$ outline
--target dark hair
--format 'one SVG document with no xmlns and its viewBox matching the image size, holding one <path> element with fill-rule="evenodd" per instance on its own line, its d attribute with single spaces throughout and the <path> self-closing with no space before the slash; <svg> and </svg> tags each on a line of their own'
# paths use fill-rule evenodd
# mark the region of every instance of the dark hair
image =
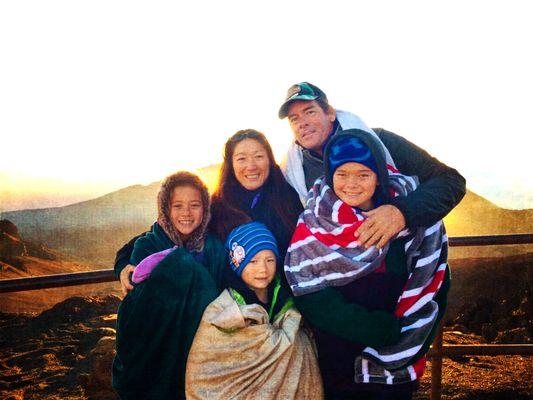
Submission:
<svg viewBox="0 0 533 400">
<path fill-rule="evenodd" d="M 213 194 L 211 210 L 212 218 L 210 230 L 224 241 L 231 230 L 238 226 L 251 221 L 250 217 L 239 207 L 239 193 L 242 193 L 243 187 L 235 176 L 232 159 L 236 145 L 246 139 L 252 139 L 263 145 L 269 160 L 269 175 L 263 186 L 263 192 L 264 200 L 272 209 L 273 214 L 279 218 L 279 222 L 290 232 L 294 229 L 300 210 L 295 208 L 292 201 L 284 201 L 292 189 L 283 176 L 280 168 L 276 162 L 271 147 L 266 138 L 261 132 L 253 129 L 245 129 L 237 132 L 228 139 L 225 145 L 223 162 L 221 166 L 217 188 Z"/>
<path fill-rule="evenodd" d="M 203 249 L 206 228 L 210 218 L 210 207 L 209 194 L 205 183 L 196 175 L 187 171 L 179 171 L 165 178 L 161 185 L 158 195 L 158 223 L 168 236 L 176 245 L 181 246 L 185 245 L 189 250 L 195 250 L 199 251 Z M 170 217 L 170 202 L 173 192 L 176 187 L 183 187 L 185 186 L 191 187 L 200 191 L 203 208 L 202 222 L 191 234 L 186 243 L 184 244 L 181 235 L 176 229 L 172 223 Z"/>
<path fill-rule="evenodd" d="M 315 101 L 324 112 L 327 113 L 332 107 L 328 102 L 321 98 L 317 98 Z"/>
</svg>

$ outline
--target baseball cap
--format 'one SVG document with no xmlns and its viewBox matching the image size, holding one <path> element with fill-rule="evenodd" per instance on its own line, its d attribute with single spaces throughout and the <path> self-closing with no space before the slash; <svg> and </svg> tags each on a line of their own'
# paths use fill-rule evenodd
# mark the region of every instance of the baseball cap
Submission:
<svg viewBox="0 0 533 400">
<path fill-rule="evenodd" d="M 288 89 L 286 97 L 284 102 L 280 108 L 278 114 L 278 115 L 281 120 L 287 116 L 288 108 L 292 102 L 300 100 L 304 101 L 321 100 L 327 104 L 329 104 L 326 94 L 322 90 L 316 86 L 307 82 L 302 82 L 297 84 L 293 85 Z"/>
</svg>

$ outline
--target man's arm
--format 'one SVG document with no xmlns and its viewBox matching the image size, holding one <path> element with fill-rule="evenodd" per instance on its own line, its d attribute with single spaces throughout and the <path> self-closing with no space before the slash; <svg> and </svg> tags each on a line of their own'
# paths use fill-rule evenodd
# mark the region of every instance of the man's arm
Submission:
<svg viewBox="0 0 533 400">
<path fill-rule="evenodd" d="M 129 281 L 129 276 L 131 272 L 133 272 L 134 267 L 130 262 L 131 255 L 133 251 L 135 241 L 145 234 L 141 234 L 133 238 L 127 243 L 117 252 L 115 260 L 114 269 L 115 274 L 117 278 L 120 281 L 123 294 L 125 295 L 134 288 Z"/>
<path fill-rule="evenodd" d="M 465 179 L 454 169 L 445 165 L 422 149 L 400 136 L 379 128 L 374 130 L 387 148 L 400 172 L 406 175 L 417 175 L 420 181 L 419 187 L 407 196 L 400 196 L 392 199 L 391 204 L 381 206 L 364 214 L 368 217 L 356 233 L 359 243 L 367 247 L 375 245 L 380 248 L 405 227 L 413 228 L 431 226 L 448 214 L 462 199 L 466 191 Z"/>
<path fill-rule="evenodd" d="M 398 197 L 392 200 L 391 204 L 398 208 L 402 213 L 406 222 L 406 226 L 411 228 L 431 226 L 446 216 L 460 201 L 464 197 L 466 190 L 466 183 L 464 178 L 454 169 L 442 163 L 422 149 L 400 136 L 379 128 L 374 130 L 388 149 L 397 167 L 402 174 L 419 176 L 420 184 L 416 190 L 405 197 Z"/>
</svg>

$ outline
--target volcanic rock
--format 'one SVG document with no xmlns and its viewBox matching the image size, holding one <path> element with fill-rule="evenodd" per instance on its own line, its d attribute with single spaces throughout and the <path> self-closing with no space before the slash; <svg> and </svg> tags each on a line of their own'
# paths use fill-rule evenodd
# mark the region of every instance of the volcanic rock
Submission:
<svg viewBox="0 0 533 400">
<path fill-rule="evenodd" d="M 27 255 L 27 251 L 25 245 L 20 236 L 17 227 L 13 223 L 8 220 L 0 220 L 0 260 L 12 265 L 13 265 L 11 261 L 17 257 Z"/>
<path fill-rule="evenodd" d="M 111 330 L 114 336 L 105 336 L 100 338 L 96 345 L 91 351 L 87 357 L 86 362 L 89 366 L 89 373 L 80 375 L 80 380 L 85 390 L 85 394 L 89 399 L 110 400 L 116 399 L 117 395 L 112 388 L 110 372 L 112 368 L 112 364 L 115 353 L 115 341 L 114 330 Z"/>
</svg>

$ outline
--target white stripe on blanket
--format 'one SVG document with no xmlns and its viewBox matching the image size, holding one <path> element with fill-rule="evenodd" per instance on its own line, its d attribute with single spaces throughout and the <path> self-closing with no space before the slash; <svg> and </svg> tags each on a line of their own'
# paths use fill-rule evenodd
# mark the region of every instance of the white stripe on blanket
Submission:
<svg viewBox="0 0 533 400">
<path fill-rule="evenodd" d="M 432 254 L 426 257 L 422 258 L 418 260 L 415 266 L 415 268 L 419 268 L 425 266 L 429 264 L 440 257 L 441 251 L 440 247 Z"/>
<path fill-rule="evenodd" d="M 325 281 L 330 281 L 344 278 L 348 278 L 361 273 L 358 269 L 347 273 L 334 273 L 323 276 L 310 280 L 306 282 L 301 282 L 297 285 L 291 285 L 292 291 L 296 287 L 304 288 L 316 285 Z"/>
<path fill-rule="evenodd" d="M 365 383 L 369 383 L 370 378 L 369 376 L 368 365 L 368 361 L 367 359 L 363 359 L 362 363 L 363 381 Z"/>
<path fill-rule="evenodd" d="M 335 245 L 328 246 L 333 250 L 337 250 L 341 248 L 350 248 L 352 249 L 358 247 L 359 245 L 358 241 L 354 241 L 349 243 L 345 246 Z"/>
<path fill-rule="evenodd" d="M 413 237 L 414 238 L 405 243 L 404 249 L 406 253 L 407 253 L 409 249 L 413 243 L 415 238 Z"/>
<path fill-rule="evenodd" d="M 420 349 L 421 349 L 422 345 L 418 345 L 390 355 L 382 355 L 374 349 L 369 347 L 365 348 L 364 352 L 373 356 L 378 359 L 382 362 L 387 362 L 396 361 L 412 357 L 417 354 Z"/>
<path fill-rule="evenodd" d="M 429 323 L 433 323 L 434 320 L 438 311 L 438 306 L 437 306 L 432 314 L 426 318 L 420 319 L 418 320 L 414 323 L 408 326 L 402 327 L 401 331 L 402 333 L 409 330 L 421 327 Z"/>
<path fill-rule="evenodd" d="M 386 378 L 387 385 L 388 384 L 392 384 L 393 382 L 393 377 L 391 373 L 388 370 L 384 370 Z"/>
<path fill-rule="evenodd" d="M 417 376 L 413 366 L 411 364 L 408 368 L 409 374 L 410 372 L 411 380 L 414 381 L 417 379 Z"/>
<path fill-rule="evenodd" d="M 308 236 L 308 237 L 302 240 L 295 242 L 288 247 L 287 251 L 292 251 L 313 241 L 317 241 L 316 237 L 312 236 Z"/>
<path fill-rule="evenodd" d="M 305 260 L 299 264 L 292 267 L 289 267 L 289 265 L 285 265 L 285 271 L 292 272 L 298 272 L 305 267 L 323 262 L 328 262 L 342 257 L 342 255 L 338 253 L 331 253 L 326 256 L 322 256 L 311 259 Z"/>
<path fill-rule="evenodd" d="M 331 231 L 329 231 L 323 228 L 308 227 L 309 231 L 313 234 L 317 234 L 317 233 L 325 235 L 338 236 L 342 236 L 344 232 L 347 228 L 351 227 L 351 224 L 343 224 L 336 228 Z"/>
<path fill-rule="evenodd" d="M 429 228 L 425 230 L 424 235 L 425 236 L 427 237 L 436 232 L 440 229 L 442 225 L 442 221 L 440 221 L 433 225 Z"/>
<path fill-rule="evenodd" d="M 302 240 L 295 242 L 289 247 L 287 251 L 292 251 L 311 242 L 316 241 L 317 241 L 316 237 L 312 236 L 308 236 L 308 237 Z M 333 250 L 337 250 L 341 248 L 355 248 L 359 246 L 358 242 L 354 240 L 354 241 L 349 243 L 345 246 L 341 246 L 336 244 L 330 245 L 329 248 Z"/>
<path fill-rule="evenodd" d="M 423 296 L 416 302 L 406 311 L 405 310 L 404 316 L 409 316 L 420 309 L 432 300 L 435 295 L 435 292 L 431 292 Z"/>
<path fill-rule="evenodd" d="M 320 263 L 330 261 L 339 258 L 344 257 L 339 253 L 332 253 L 327 256 L 323 256 L 317 257 L 313 259 L 309 259 L 305 260 L 298 264 L 291 267 L 287 265 L 284 266 L 285 271 L 292 272 L 298 272 L 302 269 L 310 265 L 316 265 Z M 367 256 L 375 250 L 375 246 L 372 246 L 364 252 L 359 255 L 354 256 L 352 259 L 354 261 L 361 261 Z M 341 278 L 342 275 L 349 276 L 353 276 L 353 274 L 345 274 L 337 273 Z M 340 248 L 340 246 L 333 245 L 333 246 L 328 246 L 334 250 L 334 246 Z M 382 253 L 382 249 L 378 249 L 378 255 Z M 295 243 L 295 244 L 303 242 L 304 240 L 300 241 Z M 302 243 L 298 248 L 303 245 Z M 335 257 L 331 256 L 335 255 Z"/>
<path fill-rule="evenodd" d="M 425 285 L 414 289 L 404 291 L 400 297 L 400 300 L 406 298 L 413 297 L 418 295 L 432 282 L 431 278 Z M 442 263 L 435 272 L 439 272 L 445 270 L 445 269 L 447 265 L 448 264 Z"/>
<path fill-rule="evenodd" d="M 343 203 L 343 202 L 339 200 L 340 201 L 335 202 L 332 208 L 332 219 L 333 221 L 338 223 L 339 222 L 338 218 L 339 214 L 339 210 Z"/>
</svg>

